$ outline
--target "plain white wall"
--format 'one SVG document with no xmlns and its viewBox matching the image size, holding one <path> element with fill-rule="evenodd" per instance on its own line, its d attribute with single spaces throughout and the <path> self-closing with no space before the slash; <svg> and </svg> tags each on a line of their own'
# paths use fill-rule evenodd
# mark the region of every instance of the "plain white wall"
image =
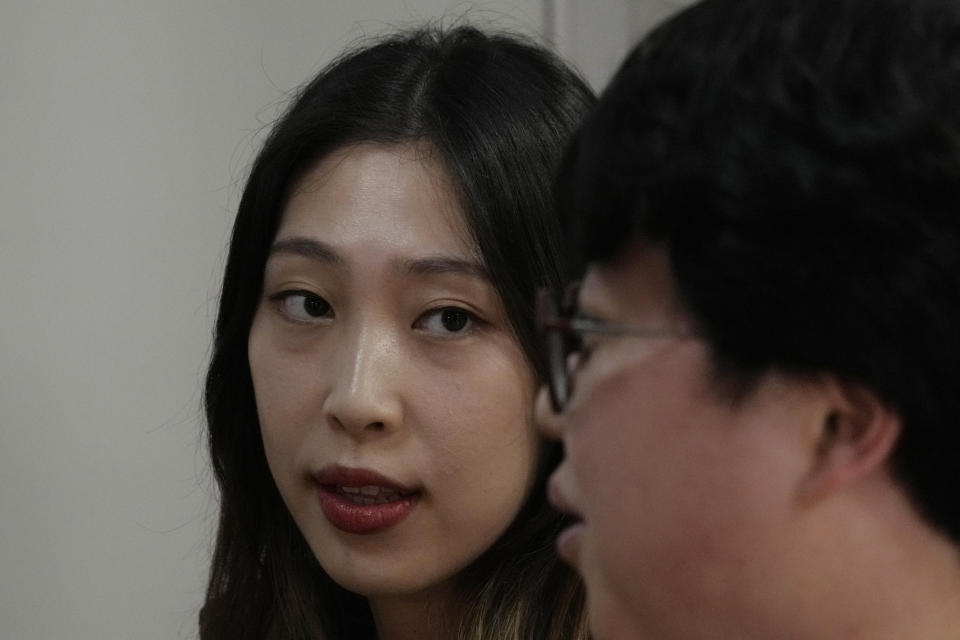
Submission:
<svg viewBox="0 0 960 640">
<path fill-rule="evenodd" d="M 216 509 L 203 445 L 200 391 L 232 212 L 255 147 L 287 94 L 355 38 L 429 18 L 469 13 L 472 20 L 550 35 L 596 85 L 604 81 L 633 36 L 648 24 L 638 7 L 664 5 L 653 0 L 503 0 L 469 3 L 450 0 L 222 0 L 149 2 L 145 0 L 0 0 L 0 371 L 0 640 L 192 638 L 202 596 Z"/>
<path fill-rule="evenodd" d="M 685 6 L 692 4 L 693 0 L 554 0 L 547 3 L 547 15 L 553 23 L 549 32 L 558 51 L 575 64 L 592 86 L 599 91 L 604 87 L 628 51 L 647 31 L 671 14 Z"/>
</svg>

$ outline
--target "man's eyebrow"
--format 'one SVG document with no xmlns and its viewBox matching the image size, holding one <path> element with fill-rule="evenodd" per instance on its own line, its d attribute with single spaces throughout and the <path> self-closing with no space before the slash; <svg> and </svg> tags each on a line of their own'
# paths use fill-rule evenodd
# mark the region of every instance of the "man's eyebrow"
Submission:
<svg viewBox="0 0 960 640">
<path fill-rule="evenodd" d="M 463 259 L 445 256 L 432 256 L 423 258 L 404 260 L 400 261 L 400 269 L 404 272 L 411 275 L 427 275 L 462 274 L 489 281 L 490 275 L 487 269 L 480 263 Z"/>
<path fill-rule="evenodd" d="M 590 299 L 584 300 L 582 295 L 578 295 L 573 308 L 575 318 L 598 322 L 605 322 L 609 316 L 602 304 L 598 304 L 596 300 Z"/>
<path fill-rule="evenodd" d="M 330 246 L 320 241 L 304 237 L 291 237 L 278 240 L 272 245 L 269 252 L 270 256 L 286 254 L 298 256 L 340 267 L 345 265 L 343 258 Z"/>
</svg>

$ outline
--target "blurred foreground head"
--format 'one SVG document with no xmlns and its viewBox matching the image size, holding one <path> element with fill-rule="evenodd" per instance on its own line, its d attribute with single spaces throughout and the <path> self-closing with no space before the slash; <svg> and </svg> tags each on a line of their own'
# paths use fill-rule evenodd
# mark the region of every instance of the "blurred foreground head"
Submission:
<svg viewBox="0 0 960 640">
<path fill-rule="evenodd" d="M 545 430 L 564 440 L 566 460 L 551 482 L 552 501 L 584 521 L 560 536 L 560 551 L 585 577 L 596 638 L 954 638 L 960 625 L 960 405 L 956 372 L 960 349 L 960 3 L 943 0 L 707 0 L 680 13 L 650 34 L 628 57 L 577 138 L 561 172 L 559 203 L 569 229 L 590 262 L 574 308 L 548 310 L 545 332 L 568 337 L 554 356 L 554 408 L 542 393 L 538 410 Z"/>
</svg>

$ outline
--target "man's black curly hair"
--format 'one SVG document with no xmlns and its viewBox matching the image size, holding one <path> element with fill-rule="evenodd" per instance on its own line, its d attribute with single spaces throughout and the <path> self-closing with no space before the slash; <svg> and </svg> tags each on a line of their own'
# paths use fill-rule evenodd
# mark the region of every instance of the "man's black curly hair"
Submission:
<svg viewBox="0 0 960 640">
<path fill-rule="evenodd" d="M 738 399 L 766 372 L 777 371 L 802 377 L 828 375 L 867 387 L 900 415 L 904 427 L 891 466 L 927 519 L 960 543 L 960 374 L 960 68 L 960 4 L 954 0 L 707 0 L 666 21 L 631 53 L 568 153 L 559 178 L 558 206 L 589 261 L 608 261 L 630 247 L 648 245 L 666 249 L 680 297 L 712 348 L 717 378 Z"/>
</svg>

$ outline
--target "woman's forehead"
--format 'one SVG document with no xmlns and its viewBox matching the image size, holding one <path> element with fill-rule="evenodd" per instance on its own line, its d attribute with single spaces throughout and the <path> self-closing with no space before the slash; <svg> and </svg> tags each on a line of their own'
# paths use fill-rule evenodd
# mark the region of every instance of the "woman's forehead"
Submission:
<svg viewBox="0 0 960 640">
<path fill-rule="evenodd" d="M 311 237 L 348 251 L 380 249 L 409 254 L 442 255 L 477 261 L 479 257 L 456 194 L 441 163 L 437 161 L 436 154 L 424 151 L 422 143 L 408 143 L 393 145 L 363 143 L 344 147 L 326 156 L 302 177 L 292 192 L 283 215 L 276 239 L 292 236 Z"/>
</svg>

